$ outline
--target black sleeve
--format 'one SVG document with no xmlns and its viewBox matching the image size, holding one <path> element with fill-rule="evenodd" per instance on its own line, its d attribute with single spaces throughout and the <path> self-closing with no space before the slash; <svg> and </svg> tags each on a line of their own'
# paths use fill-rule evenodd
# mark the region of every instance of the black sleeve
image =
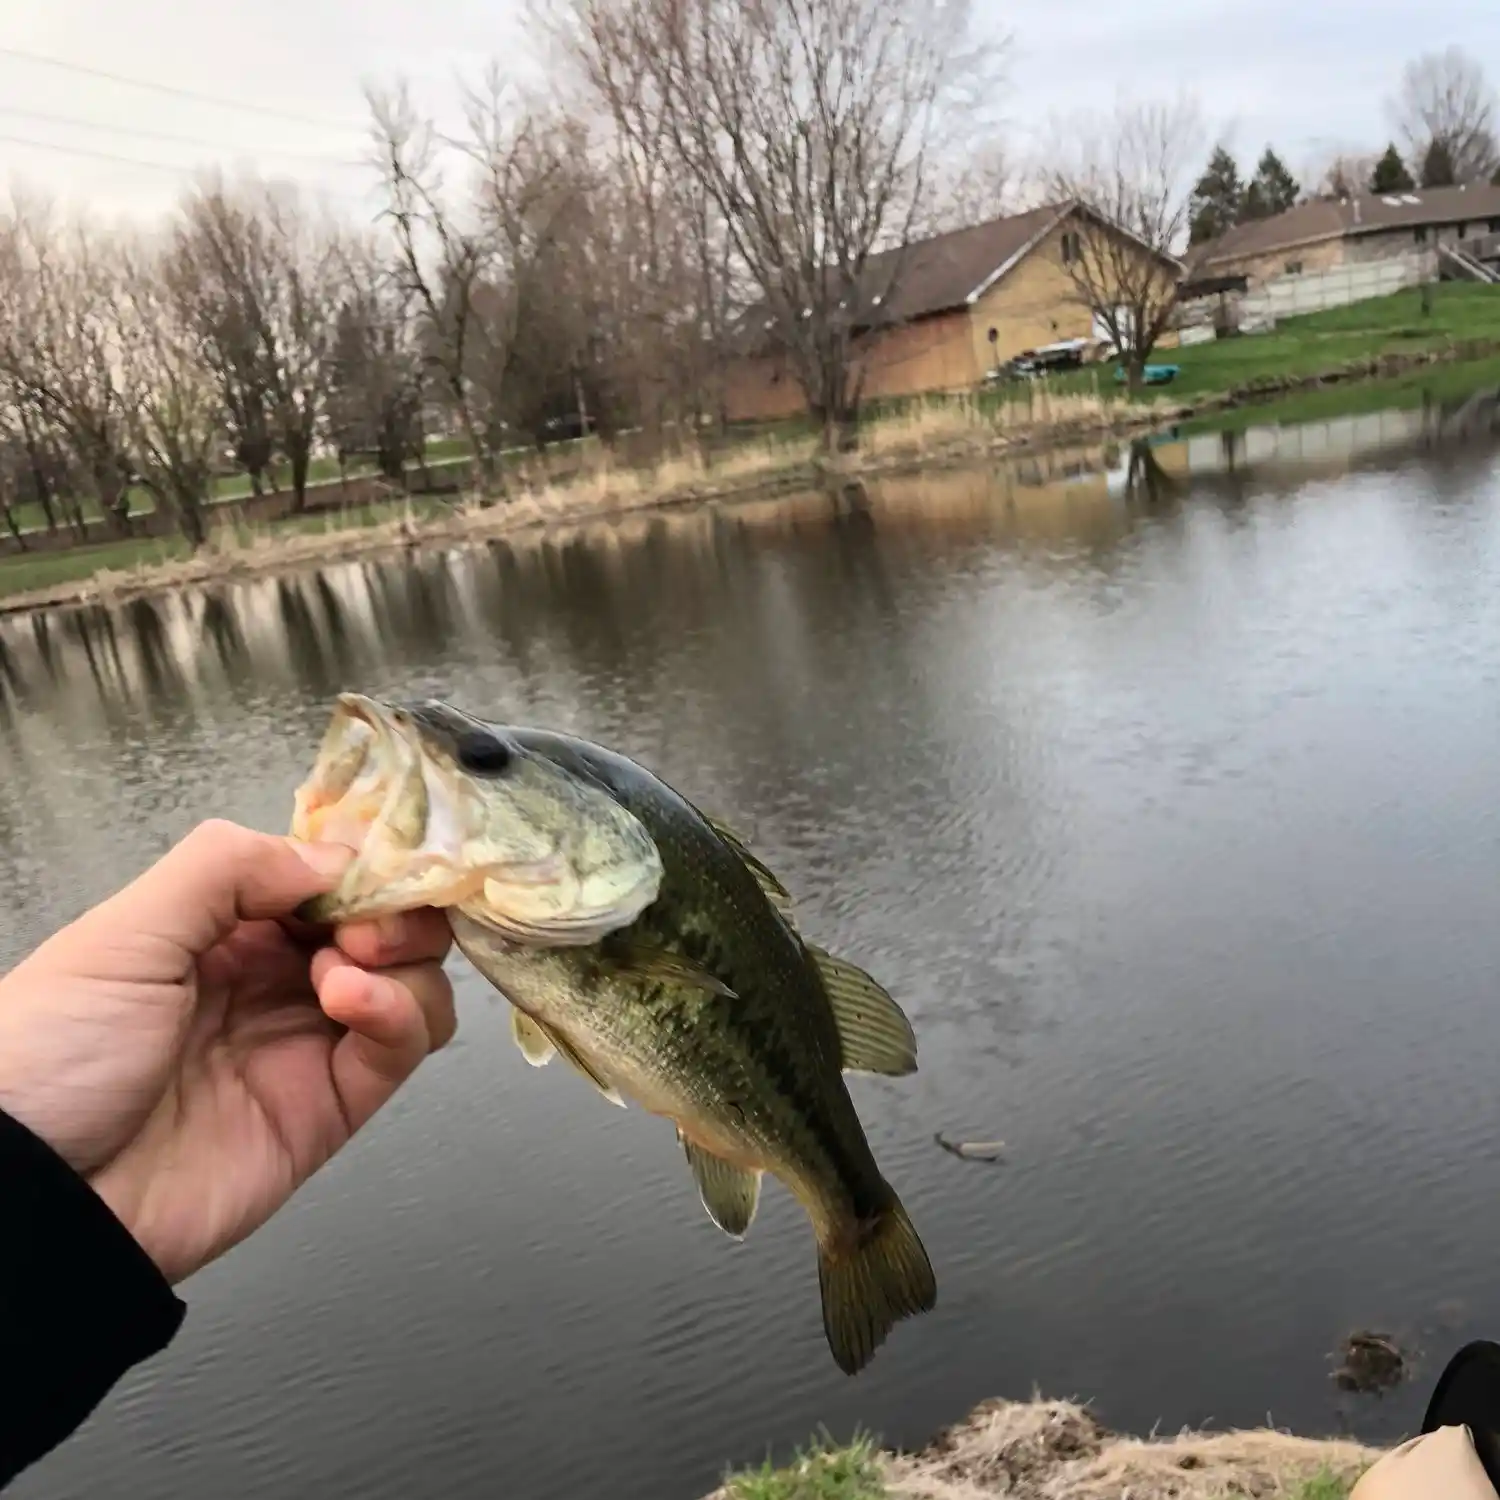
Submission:
<svg viewBox="0 0 1500 1500">
<path fill-rule="evenodd" d="M 161 1351 L 176 1334 L 186 1310 L 158 1269 L 92 1188 L 40 1139 L 0 1110 L 0 1489 L 81 1425 L 129 1367 Z"/>
</svg>

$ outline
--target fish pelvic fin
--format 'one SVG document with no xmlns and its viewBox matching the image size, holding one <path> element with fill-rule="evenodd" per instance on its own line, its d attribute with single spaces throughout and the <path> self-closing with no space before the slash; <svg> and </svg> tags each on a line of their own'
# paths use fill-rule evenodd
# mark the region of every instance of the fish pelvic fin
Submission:
<svg viewBox="0 0 1500 1500">
<path fill-rule="evenodd" d="M 528 1064 L 535 1068 L 545 1066 L 556 1053 L 555 1044 L 544 1028 L 518 1009 L 512 1009 L 511 1020 L 512 1037 Z"/>
<path fill-rule="evenodd" d="M 897 1321 L 931 1310 L 936 1302 L 936 1279 L 928 1255 L 901 1202 L 892 1191 L 887 1205 L 872 1219 L 861 1222 L 853 1244 L 842 1236 L 819 1244 L 819 1278 L 825 1334 L 835 1361 L 847 1375 L 855 1375 L 867 1364 Z"/>
<path fill-rule="evenodd" d="M 703 1205 L 715 1225 L 735 1241 L 743 1239 L 754 1219 L 759 1199 L 762 1173 L 726 1162 L 689 1140 L 679 1132 L 679 1138 L 685 1150 Z"/>
</svg>

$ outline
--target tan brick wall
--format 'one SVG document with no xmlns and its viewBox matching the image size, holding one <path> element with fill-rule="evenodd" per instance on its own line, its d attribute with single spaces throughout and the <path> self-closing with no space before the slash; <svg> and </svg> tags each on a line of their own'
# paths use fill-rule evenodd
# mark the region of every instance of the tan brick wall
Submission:
<svg viewBox="0 0 1500 1500">
<path fill-rule="evenodd" d="M 975 363 L 966 311 L 959 311 L 922 319 L 887 331 L 871 341 L 863 352 L 865 398 L 909 396 L 928 392 L 966 390 L 978 382 L 982 368 Z"/>
<path fill-rule="evenodd" d="M 778 356 L 740 360 L 732 363 L 726 375 L 725 406 L 729 421 L 773 421 L 799 414 L 807 409 L 801 388 L 786 361 Z"/>
<path fill-rule="evenodd" d="M 1339 237 L 1300 246 L 1287 247 L 1255 256 L 1242 257 L 1227 261 L 1216 261 L 1203 272 L 1208 276 L 1245 275 L 1253 288 L 1272 278 L 1289 274 L 1288 266 L 1299 266 L 1302 273 L 1326 270 L 1346 263 L 1349 243 Z"/>
<path fill-rule="evenodd" d="M 975 357 L 981 369 L 988 371 L 1025 350 L 1061 340 L 1090 336 L 1093 316 L 1080 300 L 1072 279 L 1061 259 L 1061 226 L 969 309 Z M 988 337 L 991 327 L 997 332 L 997 342 L 992 345 Z"/>
</svg>

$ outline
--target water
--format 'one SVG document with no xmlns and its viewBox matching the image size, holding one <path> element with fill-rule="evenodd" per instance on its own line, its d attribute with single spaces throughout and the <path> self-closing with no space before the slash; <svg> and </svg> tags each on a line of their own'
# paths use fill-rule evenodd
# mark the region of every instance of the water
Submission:
<svg viewBox="0 0 1500 1500">
<path fill-rule="evenodd" d="M 900 1328 L 859 1380 L 840 1376 L 822 1343 L 810 1233 L 785 1194 L 772 1188 L 748 1242 L 733 1246 L 706 1221 L 669 1128 L 638 1111 L 620 1115 L 565 1071 L 527 1069 L 484 985 L 457 959 L 461 1036 L 272 1226 L 186 1286 L 191 1315 L 176 1345 L 125 1382 L 81 1435 L 15 1487 L 21 1500 L 120 1493 L 180 1500 L 293 1494 L 690 1500 L 712 1487 L 726 1463 L 786 1452 L 821 1424 L 915 1444 L 986 1396 L 1079 1393 L 1119 1426 L 1275 1422 L 1380 1437 L 1412 1428 L 1438 1364 L 1464 1337 L 1500 1329 L 1496 1023 L 1500 592 L 1500 445 L 1483 422 L 1441 441 L 1431 412 L 1160 446 L 1131 486 L 1101 452 L 889 483 L 858 494 L 666 517 L 406 565 L 351 564 L 172 600 L 0 625 L 0 879 L 11 898 L 0 961 L 7 961 L 211 812 L 280 828 L 336 688 L 450 696 L 483 712 L 577 729 L 633 752 L 742 828 L 798 895 L 810 935 L 870 966 L 908 1006 L 922 1043 L 919 1075 L 853 1083 L 877 1155 L 912 1210 L 939 1269 L 939 1309 Z M 1392 1328 L 1424 1351 L 1418 1383 L 1376 1405 L 1337 1396 L 1325 1354 L 1355 1325 Z M 969 1165 L 935 1149 L 933 1133 L 1006 1141 L 1004 1165 Z"/>
</svg>

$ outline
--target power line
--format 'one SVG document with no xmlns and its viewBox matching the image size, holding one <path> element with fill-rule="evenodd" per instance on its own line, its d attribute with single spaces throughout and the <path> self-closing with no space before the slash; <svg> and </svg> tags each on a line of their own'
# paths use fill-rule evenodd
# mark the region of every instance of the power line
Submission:
<svg viewBox="0 0 1500 1500">
<path fill-rule="evenodd" d="M 360 165 L 355 159 L 278 148 L 229 146 L 191 137 L 130 126 L 116 125 L 8 106 L 0 105 L 0 115 L 25 118 L 42 123 L 134 136 L 229 154 L 268 155 L 345 166 Z"/>
<path fill-rule="evenodd" d="M 178 176 L 193 173 L 197 168 L 129 157 L 84 147 L 70 146 L 0 132 L 0 142 L 106 161 L 114 163 L 168 172 Z"/>
<path fill-rule="evenodd" d="M 0 56 L 95 77 L 136 88 L 191 100 L 220 108 L 242 111 L 326 129 L 363 130 L 363 126 L 309 116 L 256 104 L 225 99 L 173 85 L 134 78 L 104 70 L 6 46 L 0 46 Z"/>
<path fill-rule="evenodd" d="M 112 163 L 163 172 L 181 177 L 190 175 L 200 169 L 196 166 L 186 166 L 121 155 L 84 147 L 71 146 L 0 132 L 0 144 L 9 144 L 100 160 Z M 317 192 L 327 197 L 366 207 L 365 202 L 353 193 L 318 187 Z"/>
</svg>

